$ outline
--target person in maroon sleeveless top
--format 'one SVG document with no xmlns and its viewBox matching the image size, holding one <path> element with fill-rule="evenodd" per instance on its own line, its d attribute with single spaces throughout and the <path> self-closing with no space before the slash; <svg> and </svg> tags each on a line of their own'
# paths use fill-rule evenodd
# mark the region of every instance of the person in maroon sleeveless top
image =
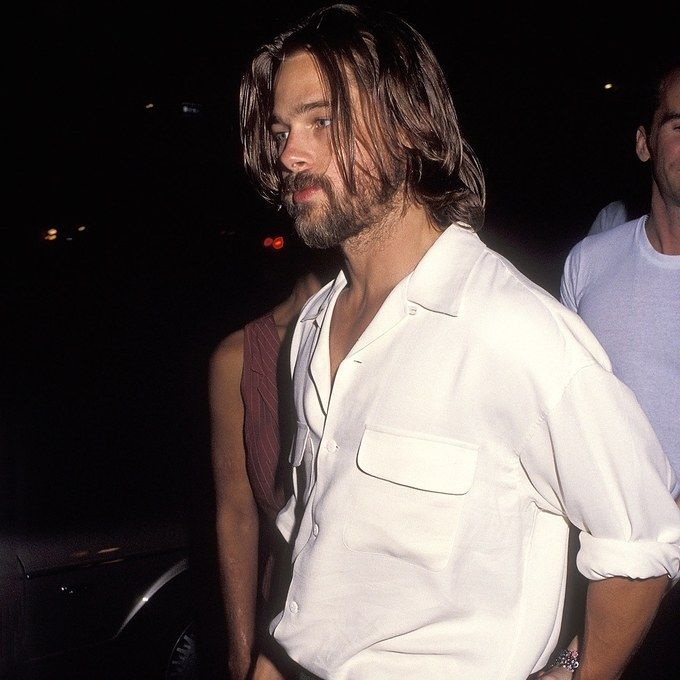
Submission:
<svg viewBox="0 0 680 680">
<path fill-rule="evenodd" d="M 290 295 L 281 303 L 223 339 L 210 357 L 209 392 L 211 427 L 211 451 L 216 497 L 216 529 L 219 567 L 227 627 L 228 668 L 231 680 L 244 680 L 254 674 L 259 678 L 280 678 L 287 670 L 287 658 L 274 644 L 265 628 L 278 604 L 277 597 L 285 597 L 288 560 L 281 559 L 285 546 L 273 522 L 286 497 L 277 472 L 285 456 L 280 456 L 284 432 L 287 426 L 281 387 L 279 364 L 289 328 L 306 300 L 330 278 L 325 270 L 312 269 L 297 279 Z"/>
</svg>

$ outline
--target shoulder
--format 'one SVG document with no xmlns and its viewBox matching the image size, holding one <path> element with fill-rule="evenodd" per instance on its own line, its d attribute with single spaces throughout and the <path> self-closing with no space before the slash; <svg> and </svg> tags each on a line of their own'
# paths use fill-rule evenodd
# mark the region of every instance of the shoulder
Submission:
<svg viewBox="0 0 680 680">
<path fill-rule="evenodd" d="M 499 346 L 498 351 L 503 351 L 508 360 L 531 371 L 533 367 L 545 366 L 548 371 L 563 371 L 569 374 L 585 365 L 595 363 L 608 366 L 609 362 L 602 348 L 582 319 L 548 292 L 521 272 L 507 258 L 488 249 L 476 274 L 477 281 L 474 287 L 473 300 L 477 318 L 476 325 L 481 334 L 488 342 Z"/>
<path fill-rule="evenodd" d="M 601 233 L 628 221 L 629 215 L 625 202 L 622 200 L 615 200 L 603 207 L 599 212 L 589 230 L 589 235 Z"/>
<path fill-rule="evenodd" d="M 602 232 L 590 234 L 577 243 L 571 250 L 568 257 L 572 259 L 578 257 L 581 261 L 611 259 L 621 248 L 626 247 L 633 241 L 639 221 L 636 219 L 608 229 Z"/>
<path fill-rule="evenodd" d="M 245 330 L 241 328 L 227 335 L 213 350 L 210 357 L 210 375 L 214 378 L 225 378 L 239 376 L 242 370 L 243 364 L 243 352 L 244 346 Z"/>
<path fill-rule="evenodd" d="M 511 315 L 517 313 L 523 315 L 523 309 L 536 307 L 547 311 L 556 301 L 552 295 L 522 272 L 513 262 L 503 255 L 487 247 L 472 273 L 473 278 L 471 290 L 484 297 L 495 313 L 501 312 Z"/>
<path fill-rule="evenodd" d="M 634 220 L 609 229 L 605 231 L 587 236 L 575 244 L 569 252 L 565 260 L 564 273 L 565 278 L 573 280 L 580 278 L 589 278 L 592 272 L 593 276 L 600 275 L 617 267 L 621 260 L 629 255 L 631 246 L 635 241 L 635 234 L 640 220 Z"/>
</svg>

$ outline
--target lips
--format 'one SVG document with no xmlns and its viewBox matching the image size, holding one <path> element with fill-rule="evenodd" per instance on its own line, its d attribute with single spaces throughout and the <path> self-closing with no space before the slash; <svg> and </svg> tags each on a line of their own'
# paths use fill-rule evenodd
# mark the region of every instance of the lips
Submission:
<svg viewBox="0 0 680 680">
<path fill-rule="evenodd" d="M 314 186 L 307 187 L 299 191 L 294 192 L 292 197 L 295 204 L 300 203 L 308 201 L 312 198 L 315 193 L 321 190 L 321 187 L 318 185 L 312 185 Z"/>
</svg>

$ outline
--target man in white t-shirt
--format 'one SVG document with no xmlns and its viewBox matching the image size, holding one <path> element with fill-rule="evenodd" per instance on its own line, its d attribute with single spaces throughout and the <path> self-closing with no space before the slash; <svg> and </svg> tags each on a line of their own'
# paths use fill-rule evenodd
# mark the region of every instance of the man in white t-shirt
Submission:
<svg viewBox="0 0 680 680">
<path fill-rule="evenodd" d="M 660 442 L 676 473 L 680 475 L 680 65 L 674 63 L 658 81 L 653 102 L 646 120 L 637 129 L 636 152 L 642 162 L 650 162 L 652 179 L 651 204 L 649 214 L 587 237 L 574 246 L 566 260 L 560 290 L 562 302 L 581 316 L 606 350 L 611 361 L 614 374 L 630 387 L 647 415 Z M 645 644 L 656 657 L 655 667 L 662 673 L 672 672 L 666 663 L 660 662 L 659 645 L 654 646 L 655 635 L 651 633 Z M 648 665 L 624 677 L 654 678 L 654 669 Z M 680 601 L 677 587 L 661 606 L 669 609 L 669 602 Z M 680 612 L 673 615 L 677 632 Z"/>
<path fill-rule="evenodd" d="M 566 260 L 560 290 L 562 302 L 581 316 L 602 344 L 611 359 L 614 373 L 632 389 L 647 414 L 674 469 L 680 474 L 680 326 L 680 67 L 666 75 L 660 90 L 659 102 L 650 122 L 637 128 L 636 151 L 642 162 L 650 161 L 652 168 L 652 194 L 649 214 L 584 239 L 573 248 Z"/>
</svg>

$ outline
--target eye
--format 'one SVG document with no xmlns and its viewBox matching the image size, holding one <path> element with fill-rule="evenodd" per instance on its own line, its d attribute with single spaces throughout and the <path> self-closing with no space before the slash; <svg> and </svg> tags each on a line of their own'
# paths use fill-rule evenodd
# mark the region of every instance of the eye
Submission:
<svg viewBox="0 0 680 680">
<path fill-rule="evenodd" d="M 330 126 L 332 122 L 330 118 L 319 118 L 315 120 L 315 125 L 316 127 L 321 129 L 322 128 L 330 127 Z"/>
<path fill-rule="evenodd" d="M 281 153 L 285 145 L 289 133 L 286 131 L 280 131 L 278 132 L 272 132 L 272 139 L 274 143 L 277 153 Z"/>
</svg>

